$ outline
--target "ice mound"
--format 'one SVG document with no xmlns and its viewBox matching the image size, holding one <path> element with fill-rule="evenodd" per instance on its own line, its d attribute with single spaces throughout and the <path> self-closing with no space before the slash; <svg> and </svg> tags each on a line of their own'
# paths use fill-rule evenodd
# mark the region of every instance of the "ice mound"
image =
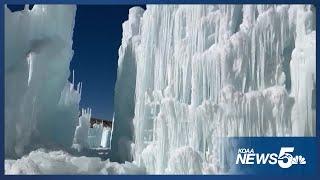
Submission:
<svg viewBox="0 0 320 180">
<path fill-rule="evenodd" d="M 315 7 L 308 5 L 148 5 L 145 11 L 136 8 L 129 11 L 129 20 L 123 23 L 123 33 L 122 44 L 119 49 L 118 74 L 115 91 L 115 111 L 112 144 L 113 151 L 123 160 L 134 160 L 137 164 L 145 167 L 147 172 L 152 174 L 173 173 L 226 173 L 230 171 L 229 161 L 226 157 L 228 145 L 218 139 L 222 137 L 247 136 L 315 136 L 315 84 L 316 80 L 315 65 Z M 192 156 L 196 162 L 188 162 L 185 154 Z M 201 167 L 197 165 L 201 158 L 203 162 Z"/>
<path fill-rule="evenodd" d="M 102 162 L 100 158 L 80 156 L 82 157 L 76 157 L 62 151 L 54 151 L 48 152 L 42 149 L 37 149 L 39 150 L 34 151 L 18 160 L 5 160 L 5 174 L 69 174 L 143 174 L 145 173 L 144 169 L 137 166 L 133 164 L 128 162 L 121 164 L 108 161 L 110 160 L 103 161 Z"/>
<path fill-rule="evenodd" d="M 80 84 L 75 91 L 75 83 L 68 83 L 69 71 L 69 64 L 73 56 L 72 43 L 72 38 L 76 9 L 76 5 L 35 5 L 30 11 L 28 7 L 21 11 L 12 12 L 5 6 L 5 77 L 5 157 L 15 157 L 20 156 L 39 145 L 50 145 L 55 144 L 55 146 L 67 147 L 71 146 L 79 110 L 78 106 L 80 99 Z M 33 166 L 31 163 L 27 166 Z"/>
</svg>

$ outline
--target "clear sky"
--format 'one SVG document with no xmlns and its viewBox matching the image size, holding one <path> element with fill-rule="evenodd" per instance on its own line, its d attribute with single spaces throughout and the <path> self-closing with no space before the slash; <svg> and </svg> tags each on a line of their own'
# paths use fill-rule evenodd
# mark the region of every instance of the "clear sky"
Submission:
<svg viewBox="0 0 320 180">
<path fill-rule="evenodd" d="M 75 83 L 81 81 L 83 84 L 80 106 L 84 108 L 88 107 L 92 108 L 93 117 L 112 120 L 114 108 L 113 109 L 114 92 L 114 88 L 116 80 L 118 54 L 118 50 L 121 44 L 122 32 L 122 23 L 128 19 L 128 11 L 133 6 L 121 5 L 78 5 L 77 8 L 75 23 L 73 38 L 73 45 L 74 55 L 70 65 L 70 71 L 75 70 Z M 16 6 L 7 6 L 12 10 L 19 10 L 23 9 L 23 6 Z M 141 7 L 145 9 L 145 5 Z M 72 80 L 70 76 L 69 80 Z"/>
</svg>

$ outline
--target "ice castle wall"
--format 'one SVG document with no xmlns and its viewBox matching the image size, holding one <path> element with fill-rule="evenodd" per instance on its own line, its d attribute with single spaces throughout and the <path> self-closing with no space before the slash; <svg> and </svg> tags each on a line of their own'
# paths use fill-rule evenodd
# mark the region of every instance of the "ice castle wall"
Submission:
<svg viewBox="0 0 320 180">
<path fill-rule="evenodd" d="M 222 160 L 225 144 L 219 141 L 219 137 L 248 136 L 315 136 L 315 11 L 313 6 L 295 5 L 148 5 L 144 12 L 135 8 L 130 10 L 128 20 L 123 25 L 123 35 L 122 44 L 119 50 L 118 74 L 115 99 L 115 117 L 112 143 L 112 149 L 122 142 L 119 137 L 124 136 L 126 147 L 122 152 L 124 160 L 131 160 L 130 153 L 134 161 L 147 168 L 147 173 L 222 173 L 229 170 L 225 167 L 220 167 L 218 162 Z M 185 160 L 191 157 L 196 160 L 190 164 Z"/>
</svg>

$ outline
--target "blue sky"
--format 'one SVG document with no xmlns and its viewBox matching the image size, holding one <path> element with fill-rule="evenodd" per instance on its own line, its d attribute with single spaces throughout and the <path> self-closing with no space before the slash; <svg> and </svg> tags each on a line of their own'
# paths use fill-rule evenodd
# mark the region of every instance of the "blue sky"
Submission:
<svg viewBox="0 0 320 180">
<path fill-rule="evenodd" d="M 70 70 L 75 69 L 75 78 L 76 82 L 81 81 L 83 82 L 83 91 L 80 107 L 91 107 L 94 117 L 111 120 L 113 115 L 114 86 L 115 86 L 116 78 L 118 54 L 118 50 L 121 44 L 122 34 L 122 23 L 128 19 L 128 11 L 133 6 L 119 5 L 81 5 L 77 7 L 77 11 L 73 39 L 73 48 L 75 53 L 70 65 Z"/>
<path fill-rule="evenodd" d="M 122 23 L 128 19 L 128 11 L 133 6 L 123 5 L 78 5 L 77 10 L 73 38 L 73 43 L 74 55 L 70 65 L 70 71 L 75 70 L 75 82 L 83 82 L 82 98 L 79 106 L 85 108 L 89 107 L 92 108 L 93 117 L 112 120 L 114 108 L 113 109 L 114 99 L 114 88 L 116 80 L 118 54 L 118 50 L 121 44 L 122 32 Z M 12 10 L 19 10 L 23 9 L 23 6 L 15 6 L 8 6 Z M 72 80 L 70 76 L 69 80 Z"/>
</svg>

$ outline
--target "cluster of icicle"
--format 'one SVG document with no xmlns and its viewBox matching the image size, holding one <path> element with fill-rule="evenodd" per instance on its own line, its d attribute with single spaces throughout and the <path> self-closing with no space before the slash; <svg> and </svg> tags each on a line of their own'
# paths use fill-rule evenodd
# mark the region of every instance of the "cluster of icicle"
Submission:
<svg viewBox="0 0 320 180">
<path fill-rule="evenodd" d="M 72 75 L 72 81 L 71 83 L 67 83 L 61 93 L 60 99 L 59 101 L 59 105 L 69 105 L 69 106 L 73 104 L 79 104 L 81 99 L 82 85 L 82 83 L 80 82 L 78 83 L 76 87 L 75 88 L 74 72 L 73 70 Z"/>
<path fill-rule="evenodd" d="M 114 125 L 112 147 L 114 154 L 125 160 L 131 160 L 131 154 L 136 163 L 145 167 L 148 173 L 176 173 L 180 174 L 193 173 L 225 173 L 229 171 L 227 152 L 227 145 L 219 138 L 239 136 L 315 136 L 315 84 L 316 80 L 315 65 L 315 7 L 306 5 L 148 5 L 146 10 L 137 7 L 130 9 L 129 18 L 123 25 L 123 35 L 122 44 L 119 50 L 118 75 L 116 84 Z"/>
</svg>

